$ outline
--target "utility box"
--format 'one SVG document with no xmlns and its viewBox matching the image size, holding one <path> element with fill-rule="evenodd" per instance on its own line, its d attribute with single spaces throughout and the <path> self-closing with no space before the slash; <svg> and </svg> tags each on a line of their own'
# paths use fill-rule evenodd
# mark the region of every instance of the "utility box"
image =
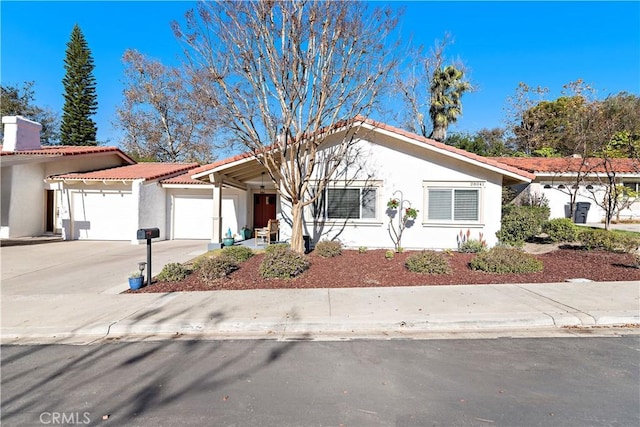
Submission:
<svg viewBox="0 0 640 427">
<path fill-rule="evenodd" d="M 578 224 L 586 224 L 588 212 L 590 208 L 590 202 L 576 202 L 576 208 L 574 214 L 574 222 Z"/>
<path fill-rule="evenodd" d="M 137 234 L 137 239 L 140 240 L 150 239 L 155 238 L 159 238 L 160 236 L 159 228 L 145 228 L 141 229 L 138 229 Z"/>
</svg>

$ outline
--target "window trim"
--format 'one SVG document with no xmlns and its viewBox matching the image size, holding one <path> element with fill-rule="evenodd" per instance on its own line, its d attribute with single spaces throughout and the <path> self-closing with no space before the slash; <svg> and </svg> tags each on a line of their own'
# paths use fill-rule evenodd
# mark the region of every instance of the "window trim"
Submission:
<svg viewBox="0 0 640 427">
<path fill-rule="evenodd" d="M 422 226 L 449 226 L 453 227 L 466 226 L 484 226 L 484 206 L 485 190 L 487 181 L 481 180 L 471 180 L 467 181 L 423 181 L 423 204 L 424 214 L 422 217 Z M 477 190 L 478 196 L 478 216 L 477 220 L 453 220 L 455 205 L 455 190 Z M 429 219 L 429 190 L 449 190 L 452 192 L 451 197 L 451 219 L 446 220 L 442 219 Z"/>
</svg>

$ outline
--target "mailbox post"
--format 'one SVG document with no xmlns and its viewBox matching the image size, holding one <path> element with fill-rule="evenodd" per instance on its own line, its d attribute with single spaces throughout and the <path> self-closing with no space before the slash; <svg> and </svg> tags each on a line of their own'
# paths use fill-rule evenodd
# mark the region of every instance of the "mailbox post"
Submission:
<svg viewBox="0 0 640 427">
<path fill-rule="evenodd" d="M 142 240 L 146 239 L 147 245 L 147 286 L 151 285 L 152 272 L 151 265 L 151 239 L 159 237 L 159 228 L 145 228 L 137 230 L 137 239 Z"/>
</svg>

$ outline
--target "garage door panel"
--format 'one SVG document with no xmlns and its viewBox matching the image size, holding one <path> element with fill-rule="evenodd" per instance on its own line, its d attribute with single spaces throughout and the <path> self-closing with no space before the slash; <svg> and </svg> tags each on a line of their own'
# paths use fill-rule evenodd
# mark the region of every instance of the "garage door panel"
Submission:
<svg viewBox="0 0 640 427">
<path fill-rule="evenodd" d="M 201 196 L 174 196 L 174 228 L 173 239 L 210 239 L 212 234 L 212 223 L 213 201 L 211 197 Z"/>
<path fill-rule="evenodd" d="M 91 240 L 131 240 L 135 231 L 135 219 L 133 205 L 133 197 L 131 192 L 119 191 L 78 191 L 73 193 L 73 227 L 74 239 Z"/>
<path fill-rule="evenodd" d="M 211 196 L 174 196 L 174 228 L 173 239 L 211 239 L 212 235 L 213 221 L 213 201 Z M 233 234 L 238 232 L 238 225 L 237 221 L 238 211 L 238 203 L 237 196 L 229 196 L 222 199 L 222 230 L 223 236 L 230 228 Z"/>
</svg>

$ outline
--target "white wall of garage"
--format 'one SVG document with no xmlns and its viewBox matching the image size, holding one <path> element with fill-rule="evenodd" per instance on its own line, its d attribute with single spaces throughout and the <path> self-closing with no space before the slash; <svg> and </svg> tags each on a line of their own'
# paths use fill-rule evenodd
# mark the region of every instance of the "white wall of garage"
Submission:
<svg viewBox="0 0 640 427">
<path fill-rule="evenodd" d="M 134 198 L 138 200 L 137 207 L 137 229 L 140 228 L 159 228 L 160 234 L 159 240 L 164 240 L 169 238 L 169 230 L 166 225 L 168 216 L 166 207 L 167 191 L 157 182 L 146 183 L 141 180 L 137 180 L 132 183 L 132 190 Z M 138 243 L 135 234 L 130 237 L 133 243 Z"/>
</svg>

